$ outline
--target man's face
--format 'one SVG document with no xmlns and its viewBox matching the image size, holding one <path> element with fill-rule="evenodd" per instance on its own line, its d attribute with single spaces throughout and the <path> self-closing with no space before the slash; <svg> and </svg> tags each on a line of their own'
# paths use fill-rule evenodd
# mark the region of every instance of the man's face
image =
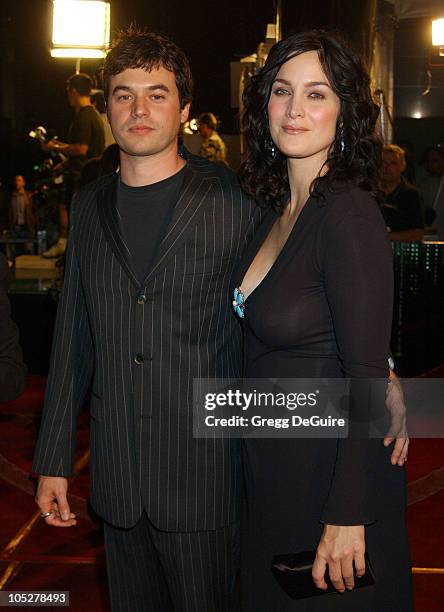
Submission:
<svg viewBox="0 0 444 612">
<path fill-rule="evenodd" d="M 441 176 L 444 172 L 444 158 L 442 154 L 438 151 L 433 150 L 428 152 L 426 160 L 426 167 L 429 173 L 434 176 Z"/>
<path fill-rule="evenodd" d="M 19 191 L 25 188 L 25 180 L 23 176 L 19 175 L 15 177 L 15 186 L 17 191 Z"/>
<path fill-rule="evenodd" d="M 397 183 L 401 181 L 401 176 L 404 169 L 404 165 L 402 161 L 396 152 L 390 151 L 383 151 L 382 178 L 384 182 L 391 183 Z"/>
<path fill-rule="evenodd" d="M 162 67 L 148 71 L 141 68 L 128 69 L 110 78 L 107 112 L 110 125 L 115 139 L 123 153 L 132 156 L 144 157 L 158 154 L 177 147 L 177 138 L 181 124 L 187 120 L 189 111 L 189 103 L 182 110 L 180 106 L 179 95 L 173 72 Z"/>
<path fill-rule="evenodd" d="M 199 123 L 198 126 L 198 130 L 200 134 L 203 138 L 207 138 L 212 135 L 212 130 L 204 123 Z"/>
</svg>

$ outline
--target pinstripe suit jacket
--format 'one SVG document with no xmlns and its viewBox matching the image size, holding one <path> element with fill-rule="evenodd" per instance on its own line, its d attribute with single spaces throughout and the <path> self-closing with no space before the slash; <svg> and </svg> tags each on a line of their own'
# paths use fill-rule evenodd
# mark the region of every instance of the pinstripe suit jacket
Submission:
<svg viewBox="0 0 444 612">
<path fill-rule="evenodd" d="M 192 399 L 193 377 L 239 377 L 241 362 L 241 330 L 230 308 L 230 273 L 254 230 L 256 214 L 251 201 L 241 191 L 233 172 L 186 153 L 187 163 L 183 188 L 172 219 L 144 284 L 139 283 L 131 267 L 129 250 L 120 232 L 115 202 L 117 175 L 103 177 L 80 191 L 74 199 L 64 285 L 57 316 L 51 364 L 33 469 L 39 474 L 67 476 L 72 473 L 76 435 L 76 419 L 91 383 L 91 467 L 90 496 L 93 509 L 110 523 L 127 528 L 136 523 L 145 507 L 151 521 L 160 529 L 172 531 L 213 530 L 236 520 L 239 488 L 239 455 L 237 441 L 196 439 L 192 435 Z"/>
</svg>

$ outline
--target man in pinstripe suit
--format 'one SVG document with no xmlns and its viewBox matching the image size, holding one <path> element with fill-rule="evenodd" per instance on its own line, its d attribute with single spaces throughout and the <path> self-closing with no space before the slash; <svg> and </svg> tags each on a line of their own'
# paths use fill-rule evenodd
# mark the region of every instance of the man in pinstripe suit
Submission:
<svg viewBox="0 0 444 612">
<path fill-rule="evenodd" d="M 67 478 L 72 474 L 76 434 L 76 418 L 91 384 L 91 471 L 90 494 L 92 506 L 105 522 L 105 544 L 113 610 L 134 611 L 190 610 L 200 612 L 232 609 L 236 560 L 236 523 L 238 519 L 239 465 L 237 441 L 194 439 L 192 435 L 192 395 L 193 377 L 237 377 L 240 373 L 241 340 L 238 325 L 230 310 L 229 288 L 232 269 L 253 231 L 253 205 L 242 193 L 232 171 L 178 151 L 177 138 L 180 126 L 187 118 L 191 99 L 191 75 L 186 57 L 174 44 L 158 35 L 131 30 L 122 33 L 106 59 L 104 77 L 110 124 L 121 151 L 120 173 L 100 178 L 77 193 L 73 202 L 65 281 L 57 316 L 51 366 L 33 469 L 40 475 L 36 500 L 48 525 L 67 527 L 77 524 L 67 502 Z"/>
</svg>

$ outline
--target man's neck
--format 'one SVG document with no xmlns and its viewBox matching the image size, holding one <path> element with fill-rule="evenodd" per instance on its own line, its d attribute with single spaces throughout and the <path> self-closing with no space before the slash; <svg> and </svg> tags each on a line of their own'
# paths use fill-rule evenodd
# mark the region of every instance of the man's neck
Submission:
<svg viewBox="0 0 444 612">
<path fill-rule="evenodd" d="M 144 186 L 156 183 L 166 179 L 175 174 L 182 169 L 186 162 L 183 158 L 178 155 L 177 144 L 169 150 L 163 151 L 159 153 L 147 156 L 135 156 L 129 155 L 122 151 L 120 153 L 120 173 L 122 182 L 128 186 L 137 187 Z"/>
<path fill-rule="evenodd" d="M 382 188 L 385 194 L 388 195 L 394 192 L 401 183 L 402 182 L 400 179 L 399 181 L 387 182 L 383 182 L 382 184 Z"/>
<path fill-rule="evenodd" d="M 76 100 L 75 107 L 75 111 L 77 112 L 82 108 L 86 106 L 90 106 L 91 104 L 90 96 L 81 96 Z"/>
</svg>

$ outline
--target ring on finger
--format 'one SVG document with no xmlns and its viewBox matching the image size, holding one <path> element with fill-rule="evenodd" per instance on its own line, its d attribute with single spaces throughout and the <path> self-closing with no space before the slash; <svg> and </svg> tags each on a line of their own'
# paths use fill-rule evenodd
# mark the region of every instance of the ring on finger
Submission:
<svg viewBox="0 0 444 612">
<path fill-rule="evenodd" d="M 43 519 L 47 518 L 55 513 L 52 510 L 41 514 L 40 517 Z"/>
</svg>

